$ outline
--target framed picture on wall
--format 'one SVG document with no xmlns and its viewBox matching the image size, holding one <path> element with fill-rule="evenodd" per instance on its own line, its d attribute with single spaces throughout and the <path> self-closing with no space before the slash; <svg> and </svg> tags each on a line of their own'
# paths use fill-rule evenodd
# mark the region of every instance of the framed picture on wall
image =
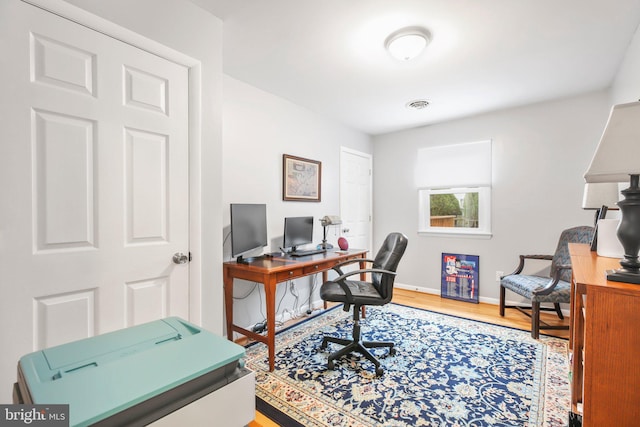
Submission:
<svg viewBox="0 0 640 427">
<path fill-rule="evenodd" d="M 308 201 L 317 202 L 321 201 L 321 162 L 285 154 L 283 156 L 283 200 L 288 201 Z"/>
<path fill-rule="evenodd" d="M 479 303 L 479 256 L 446 253 L 442 253 L 441 293 L 442 297 L 475 303 Z"/>
</svg>

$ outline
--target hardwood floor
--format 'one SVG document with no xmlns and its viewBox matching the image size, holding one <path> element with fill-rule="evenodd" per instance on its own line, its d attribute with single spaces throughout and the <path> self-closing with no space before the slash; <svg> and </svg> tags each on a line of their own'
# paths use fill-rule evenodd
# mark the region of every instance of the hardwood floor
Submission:
<svg viewBox="0 0 640 427">
<path fill-rule="evenodd" d="M 436 295 L 400 289 L 394 289 L 394 296 L 392 301 L 396 303 L 461 317 L 530 331 L 530 318 L 514 309 L 507 309 L 503 318 L 499 314 L 499 306 L 485 303 L 474 304 L 445 298 Z M 278 425 L 262 414 L 256 411 L 256 419 L 248 425 L 251 427 L 278 427 Z M 569 325 L 569 317 L 561 321 L 553 312 L 541 313 L 541 319 L 549 325 Z M 569 339 L 569 330 L 548 330 L 541 333 Z"/>
</svg>

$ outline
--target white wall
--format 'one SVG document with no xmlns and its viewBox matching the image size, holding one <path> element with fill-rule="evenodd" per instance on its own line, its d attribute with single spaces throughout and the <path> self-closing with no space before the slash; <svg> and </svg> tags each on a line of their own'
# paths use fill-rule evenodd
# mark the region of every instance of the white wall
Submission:
<svg viewBox="0 0 640 427">
<path fill-rule="evenodd" d="M 322 229 L 318 220 L 322 215 L 339 215 L 339 163 L 341 146 L 371 154 L 370 137 L 312 112 L 285 100 L 225 75 L 224 80 L 223 149 L 223 172 L 224 260 L 231 260 L 229 233 L 230 223 L 229 203 L 267 203 L 268 236 L 271 243 L 264 251 L 275 251 L 281 246 L 285 216 L 314 216 L 314 242 L 321 243 Z M 295 202 L 282 200 L 282 154 L 322 161 L 321 202 Z M 236 299 L 234 303 L 234 323 L 243 326 L 250 326 L 264 319 L 264 293 L 260 285 L 261 297 L 257 289 L 244 300 Z M 299 296 L 298 308 L 306 307 L 313 278 L 296 279 Z M 243 296 L 253 289 L 252 283 L 236 280 L 235 297 Z M 281 304 L 279 314 L 294 307 L 294 298 L 288 290 Z M 288 288 L 285 284 L 279 284 L 275 303 L 278 304 Z M 322 279 L 317 275 L 316 289 L 312 301 L 317 299 L 317 290 Z M 336 243 L 337 238 L 330 232 L 328 236 L 330 242 Z"/>
<path fill-rule="evenodd" d="M 200 195 L 201 206 L 192 213 L 192 220 L 200 223 L 200 242 L 192 242 L 191 250 L 195 258 L 191 271 L 200 275 L 202 304 L 199 319 L 191 319 L 212 331 L 222 334 L 224 325 L 222 278 L 222 249 L 220 243 L 222 239 L 222 144 L 221 140 L 222 100 L 222 21 L 216 17 L 191 3 L 183 0 L 112 0 L 106 1 L 84 0 L 65 0 L 72 4 L 177 51 L 181 52 L 201 62 L 200 92 L 202 117 L 195 130 L 200 133 L 202 143 L 195 154 L 200 160 L 199 176 L 192 176 L 192 188 L 196 188 Z"/>
<path fill-rule="evenodd" d="M 631 42 L 624 59 L 619 69 L 612 86 L 611 95 L 611 103 L 615 104 L 631 102 L 640 100 L 640 28 L 637 29 L 634 37 Z"/>
<path fill-rule="evenodd" d="M 608 116 L 609 105 L 607 93 L 603 91 L 572 98 L 505 110 L 460 120 L 374 137 L 374 239 L 378 242 L 390 231 L 398 229 L 409 237 L 408 249 L 399 267 L 397 283 L 440 293 L 441 252 L 480 255 L 480 299 L 489 302 L 497 302 L 499 286 L 494 277 L 497 270 L 509 273 L 518 265 L 518 254 L 553 254 L 561 230 L 576 225 L 592 225 L 594 213 L 581 209 L 584 182 L 583 177 Z M 486 240 L 460 237 L 452 238 L 417 235 L 417 188 L 414 182 L 414 170 L 417 151 L 421 147 L 487 140 L 493 140 L 492 239 Z"/>
</svg>

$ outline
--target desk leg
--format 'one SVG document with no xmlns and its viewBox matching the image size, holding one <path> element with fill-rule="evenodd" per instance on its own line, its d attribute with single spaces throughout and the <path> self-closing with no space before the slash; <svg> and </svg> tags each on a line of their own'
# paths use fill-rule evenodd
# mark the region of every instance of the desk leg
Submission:
<svg viewBox="0 0 640 427">
<path fill-rule="evenodd" d="M 366 316 L 366 309 L 364 305 L 361 308 L 361 318 L 365 318 Z M 364 261 L 360 261 L 362 262 L 359 262 L 359 267 L 361 270 L 366 268 L 366 264 Z M 365 273 L 361 273 L 360 276 L 360 280 L 362 281 L 366 281 L 366 275 Z M 363 257 L 364 259 L 364 254 Z"/>
<path fill-rule="evenodd" d="M 265 287 L 266 303 L 267 331 L 267 340 L 269 363 L 269 371 L 274 371 L 275 353 L 275 322 L 276 312 L 275 299 L 277 283 L 274 276 L 273 276 L 266 279 L 264 285 Z"/>
<path fill-rule="evenodd" d="M 328 270 L 324 270 L 322 273 L 322 283 L 324 283 L 328 281 Z M 323 301 L 323 306 L 326 311 L 328 305 L 327 302 L 328 301 Z M 311 307 L 308 308 L 311 310 Z"/>
<path fill-rule="evenodd" d="M 228 340 L 233 341 L 233 283 L 234 279 L 229 273 L 227 269 L 225 269 L 223 275 L 224 296 L 225 302 L 225 306 L 226 326 L 227 336 Z"/>
</svg>

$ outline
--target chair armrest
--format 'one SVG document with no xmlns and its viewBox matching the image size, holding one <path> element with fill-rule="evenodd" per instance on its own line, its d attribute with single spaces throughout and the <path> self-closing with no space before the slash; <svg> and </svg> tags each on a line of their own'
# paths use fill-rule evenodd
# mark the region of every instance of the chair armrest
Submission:
<svg viewBox="0 0 640 427">
<path fill-rule="evenodd" d="M 368 262 L 373 263 L 374 261 L 373 259 L 361 258 L 354 258 L 356 259 L 351 259 L 343 261 L 339 263 L 332 267 L 332 269 L 338 273 L 339 275 L 343 275 L 344 273 L 341 268 L 342 267 L 358 262 L 358 263 L 363 262 Z"/>
<path fill-rule="evenodd" d="M 347 272 L 332 280 L 332 281 L 337 282 L 342 281 L 348 277 L 358 274 L 374 273 L 378 273 L 391 275 L 395 276 L 398 273 L 387 270 L 376 268 L 369 269 L 360 269 Z"/>
<path fill-rule="evenodd" d="M 520 274 L 524 268 L 526 259 L 549 260 L 550 262 L 553 258 L 553 255 L 520 255 L 519 258 L 519 264 L 517 267 L 510 275 Z"/>
<path fill-rule="evenodd" d="M 541 288 L 534 291 L 533 292 L 534 295 L 548 295 L 553 291 L 560 280 L 560 274 L 562 270 L 567 270 L 572 268 L 570 264 L 557 265 L 554 272 L 552 272 L 552 276 L 548 284 Z"/>
</svg>

